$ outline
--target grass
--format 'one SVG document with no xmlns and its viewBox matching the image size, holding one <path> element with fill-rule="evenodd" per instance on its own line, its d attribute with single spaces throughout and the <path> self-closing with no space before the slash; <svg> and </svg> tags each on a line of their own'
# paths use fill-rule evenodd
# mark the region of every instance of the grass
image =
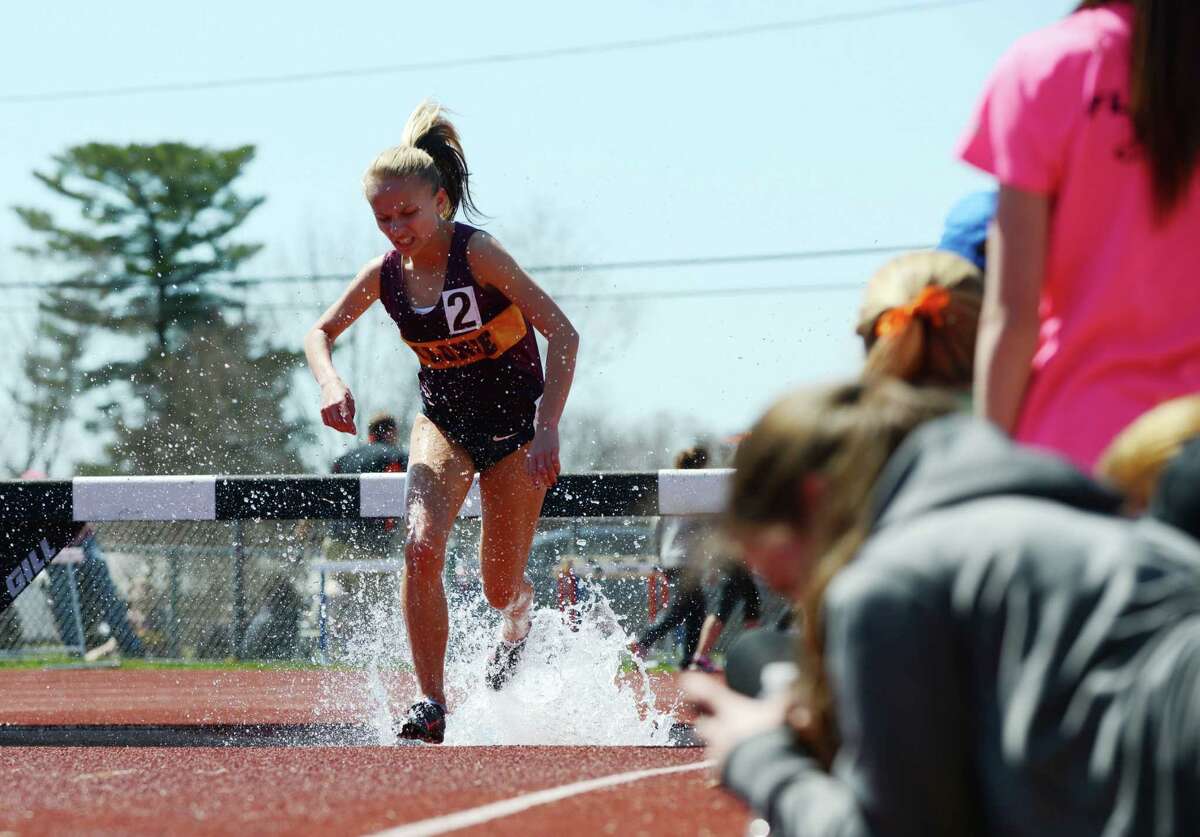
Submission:
<svg viewBox="0 0 1200 837">
<path fill-rule="evenodd" d="M 231 658 L 216 660 L 173 660 L 128 658 L 101 660 L 94 663 L 86 663 L 79 658 L 63 654 L 50 654 L 7 658 L 0 658 L 0 671 L 54 669 L 62 668 L 110 670 L 116 668 L 124 670 L 193 670 L 216 671 L 360 671 L 361 667 L 338 663 L 322 664 L 305 661 L 284 661 L 238 660 Z M 645 666 L 648 673 L 657 674 L 677 673 L 679 669 L 677 665 L 664 661 L 652 661 Z M 631 673 L 637 669 L 632 660 L 627 658 L 622 662 L 621 673 Z M 407 670 L 409 666 L 399 666 L 399 670 Z"/>
<path fill-rule="evenodd" d="M 676 673 L 681 670 L 677 664 L 661 660 L 650 660 L 644 664 L 646 672 L 652 674 L 659 674 Z M 637 666 L 631 657 L 626 656 L 622 661 L 620 667 L 621 673 L 631 673 L 637 670 Z"/>
<path fill-rule="evenodd" d="M 305 661 L 241 661 L 231 658 L 220 660 L 164 660 L 123 658 L 117 661 L 103 659 L 94 663 L 86 663 L 79 658 L 66 655 L 41 655 L 0 660 L 0 671 L 11 670 L 32 670 L 54 668 L 106 669 L 117 668 L 128 670 L 196 670 L 219 671 L 285 671 L 308 670 L 337 670 L 344 667 L 333 665 L 327 666 Z"/>
</svg>

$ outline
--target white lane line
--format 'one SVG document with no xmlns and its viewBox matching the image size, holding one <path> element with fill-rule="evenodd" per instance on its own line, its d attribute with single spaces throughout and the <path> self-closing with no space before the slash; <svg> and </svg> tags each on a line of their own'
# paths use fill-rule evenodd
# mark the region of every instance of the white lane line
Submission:
<svg viewBox="0 0 1200 837">
<path fill-rule="evenodd" d="M 620 773 L 543 790 L 441 816 L 406 824 L 370 835 L 370 837 L 430 837 L 484 823 L 512 815 L 525 810 L 589 792 L 658 776 L 701 770 L 715 765 L 712 759 L 688 764 Z"/>
</svg>

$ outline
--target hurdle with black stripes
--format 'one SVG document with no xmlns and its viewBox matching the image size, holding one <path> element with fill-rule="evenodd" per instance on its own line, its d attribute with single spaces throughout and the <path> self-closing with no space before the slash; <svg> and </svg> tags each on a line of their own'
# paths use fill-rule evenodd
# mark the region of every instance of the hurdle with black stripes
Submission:
<svg viewBox="0 0 1200 837">
<path fill-rule="evenodd" d="M 364 474 L 360 475 L 78 477 L 70 480 L 0 481 L 0 572 L 5 580 L 0 609 L 6 607 L 68 543 L 81 523 L 119 521 L 228 521 L 314 519 L 402 518 L 406 512 L 406 474 Z M 637 517 L 718 513 L 723 509 L 731 471 L 714 469 L 563 474 L 547 494 L 541 514 L 545 518 Z M 460 517 L 477 517 L 482 512 L 477 479 L 460 509 Z"/>
<path fill-rule="evenodd" d="M 404 517 L 406 474 L 365 474 L 359 475 L 78 477 L 70 480 L 0 481 L 0 521 L 86 522 L 151 520 L 168 521 L 298 519 L 336 519 Z M 645 472 L 617 472 L 562 475 L 547 494 L 542 511 L 543 518 L 629 517 L 718 513 L 722 510 L 731 471 L 722 469 Z M 461 516 L 479 516 L 480 507 L 477 480 L 463 505 Z"/>
</svg>

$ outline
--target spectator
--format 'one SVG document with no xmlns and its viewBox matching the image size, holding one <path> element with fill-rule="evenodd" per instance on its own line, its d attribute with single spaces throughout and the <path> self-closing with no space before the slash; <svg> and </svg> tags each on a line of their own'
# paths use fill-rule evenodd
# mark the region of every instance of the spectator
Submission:
<svg viewBox="0 0 1200 837">
<path fill-rule="evenodd" d="M 1126 495 L 1129 512 L 1136 514 L 1146 511 L 1165 467 L 1178 455 L 1189 440 L 1200 435 L 1200 394 L 1172 399 L 1140 416 L 1120 433 L 1102 454 L 1096 466 L 1096 475 L 1119 488 Z"/>
<path fill-rule="evenodd" d="M 1200 538 L 1200 447 L 1200 395 L 1191 395 L 1168 401 L 1140 417 L 1119 434 L 1102 456 L 1097 466 L 1097 475 L 1119 488 L 1127 497 L 1127 510 L 1135 515 L 1144 512 Z"/>
<path fill-rule="evenodd" d="M 332 469 L 334 473 L 345 474 L 380 473 L 387 472 L 404 472 L 407 466 L 407 457 L 397 445 L 397 423 L 395 417 L 386 413 L 379 413 L 371 418 L 368 425 L 368 440 L 367 444 L 356 447 L 336 459 Z"/>
<path fill-rule="evenodd" d="M 993 190 L 971 193 L 958 201 L 951 209 L 946 218 L 943 233 L 936 248 L 939 251 L 953 253 L 972 263 L 982 274 L 986 268 L 986 245 L 989 228 L 995 216 L 999 192 Z"/>
<path fill-rule="evenodd" d="M 698 724 L 725 783 L 770 821 L 772 835 L 1200 834 L 1200 587 L 1200 547 L 1113 514 L 1121 499 L 1059 459 L 1015 446 L 991 426 L 963 414 L 944 393 L 885 381 L 789 396 L 767 411 L 738 450 L 728 512 L 729 526 L 749 565 L 776 587 L 805 601 L 807 647 L 798 694 L 791 705 L 742 697 L 709 678 L 689 677 L 684 686 L 703 714 Z"/>
<path fill-rule="evenodd" d="M 89 523 L 80 523 L 74 538 L 56 559 L 47 566 L 51 610 L 62 642 L 67 648 L 78 649 L 90 661 L 119 652 L 127 656 L 140 657 L 144 655 L 144 647 L 128 616 L 128 606 L 114 584 L 94 529 Z M 47 474 L 30 470 L 22 474 L 22 479 L 47 479 Z"/>
<path fill-rule="evenodd" d="M 917 384 L 942 386 L 962 395 L 968 393 L 972 384 L 977 327 L 983 292 L 984 245 L 995 208 L 995 191 L 970 194 L 951 207 L 937 250 L 906 253 L 889 261 L 871 278 L 863 300 L 856 329 L 867 351 L 865 378 L 896 377 Z M 729 648 L 727 677 L 733 687 L 755 697 L 760 680 L 760 669 L 788 647 L 770 630 L 753 631 Z M 716 635 L 720 613 L 706 621 L 698 653 L 702 667 Z M 792 612 L 788 610 L 774 628 L 783 632 L 791 628 Z M 739 653 L 746 658 L 738 662 L 735 658 Z"/>
<path fill-rule="evenodd" d="M 678 581 L 670 602 L 653 624 L 646 628 L 630 646 L 630 651 L 640 658 L 645 658 L 652 647 L 662 638 L 679 626 L 684 627 L 684 640 L 680 668 L 685 669 L 692 665 L 706 613 L 706 602 L 702 581 L 711 559 L 711 542 L 714 528 L 712 520 L 698 516 L 661 516 L 658 521 L 656 532 L 659 561 Z M 709 455 L 706 447 L 696 446 L 679 452 L 674 463 L 676 469 L 701 469 L 707 466 Z"/>
<path fill-rule="evenodd" d="M 407 459 L 404 453 L 396 444 L 397 425 L 394 416 L 380 412 L 371 418 L 368 425 L 368 441 L 343 454 L 334 461 L 331 471 L 336 474 L 399 473 L 406 471 Z M 332 542 L 326 541 L 326 556 L 332 560 L 340 560 L 353 557 L 374 558 L 384 557 L 394 550 L 395 520 L 390 518 L 366 518 L 362 519 L 337 521 L 330 528 Z"/>
<path fill-rule="evenodd" d="M 331 524 L 324 546 L 325 559 L 332 561 L 384 560 L 397 552 L 399 530 L 393 518 L 364 518 L 336 521 Z M 343 454 L 334 461 L 332 469 L 334 474 L 400 473 L 407 469 L 407 456 L 396 444 L 397 422 L 391 414 L 378 413 L 368 422 L 368 441 Z M 397 580 L 392 574 L 356 571 L 339 574 L 339 582 L 345 596 L 338 609 L 339 621 L 349 622 L 344 633 L 354 634 L 355 630 L 364 628 L 376 606 L 382 606 L 385 612 L 400 601 Z"/>
<path fill-rule="evenodd" d="M 248 625 L 244 642 L 247 655 L 255 659 L 288 660 L 296 658 L 300 649 L 300 622 L 304 601 L 288 576 L 282 573 L 276 573 L 267 584 L 261 605 Z"/>
<path fill-rule="evenodd" d="M 1193 437 L 1167 465 L 1152 496 L 1148 512 L 1149 516 L 1173 526 L 1200 540 L 1200 437 Z"/>
<path fill-rule="evenodd" d="M 762 600 L 752 574 L 740 561 L 726 560 L 722 568 L 723 572 L 717 594 L 717 607 L 705 617 L 692 665 L 696 669 L 711 673 L 720 670 L 710 658 L 712 651 L 739 604 L 742 606 L 743 629 L 756 628 L 762 616 Z"/>
<path fill-rule="evenodd" d="M 887 262 L 870 280 L 863 299 L 856 328 L 867 352 L 864 378 L 895 377 L 917 384 L 942 386 L 965 396 L 971 389 L 979 312 L 983 294 L 983 245 L 995 205 L 995 192 L 970 194 L 951 209 L 937 250 L 906 253 Z M 700 668 L 712 668 L 708 655 L 731 608 L 722 594 L 723 606 L 706 620 L 696 657 Z M 765 632 L 760 639 L 748 638 L 739 644 L 739 651 L 759 663 L 785 646 Z M 774 628 L 787 631 L 791 625 L 790 610 Z M 757 608 L 750 602 L 748 612 L 757 618 Z M 746 578 L 738 581 L 742 589 L 747 591 Z M 751 664 L 741 664 L 741 670 L 755 667 Z M 757 673 L 748 680 L 757 683 Z"/>
<path fill-rule="evenodd" d="M 920 385 L 933 385 L 968 391 L 971 383 L 978 319 L 983 294 L 982 275 L 972 263 L 957 255 L 944 251 L 918 251 L 902 255 L 886 263 L 870 280 L 861 306 L 856 330 L 867 349 L 864 377 L 871 379 L 881 376 L 895 377 Z"/>
<path fill-rule="evenodd" d="M 1192 313 L 1200 308 L 1200 286 L 1193 267 L 1200 253 L 1200 191 L 1195 186 L 1200 147 L 1200 59 L 1200 4 L 1159 0 L 1086 0 L 1068 18 L 1020 40 L 1001 60 L 989 82 L 959 151 L 963 159 L 996 177 L 1000 188 L 979 338 L 975 394 L 976 410 L 1021 441 L 1061 452 L 1089 473 L 1102 450 L 1126 424 L 1161 401 L 1200 390 L 1200 334 Z"/>
<path fill-rule="evenodd" d="M 368 441 L 343 454 L 334 461 L 331 471 L 335 474 L 402 473 L 407 469 L 407 456 L 396 444 L 397 426 L 394 416 L 381 412 L 372 417 L 368 425 Z M 377 557 L 392 549 L 392 536 L 396 528 L 396 520 L 389 518 L 366 518 L 335 523 L 331 530 L 335 537 L 344 544 L 356 547 L 358 552 Z"/>
</svg>

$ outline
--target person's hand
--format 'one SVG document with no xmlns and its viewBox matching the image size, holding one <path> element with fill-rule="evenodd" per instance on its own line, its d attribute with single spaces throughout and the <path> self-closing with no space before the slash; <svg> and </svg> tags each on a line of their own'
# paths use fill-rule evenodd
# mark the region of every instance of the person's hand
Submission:
<svg viewBox="0 0 1200 837">
<path fill-rule="evenodd" d="M 696 708 L 699 714 L 695 726 L 696 731 L 705 742 L 708 755 L 715 763 L 714 769 L 719 777 L 725 761 L 738 744 L 751 736 L 779 727 L 784 723 L 790 699 L 786 694 L 764 699 L 749 698 L 729 688 L 716 677 L 698 673 L 685 673 L 680 680 L 686 700 Z"/>
<path fill-rule="evenodd" d="M 555 483 L 560 470 L 559 455 L 559 437 L 557 428 L 547 427 L 538 427 L 527 451 L 526 469 L 535 486 L 548 488 Z"/>
<path fill-rule="evenodd" d="M 355 415 L 355 405 L 353 397 L 346 385 L 339 380 L 333 380 L 321 386 L 321 415 L 323 423 L 330 428 L 356 436 Z"/>
</svg>

